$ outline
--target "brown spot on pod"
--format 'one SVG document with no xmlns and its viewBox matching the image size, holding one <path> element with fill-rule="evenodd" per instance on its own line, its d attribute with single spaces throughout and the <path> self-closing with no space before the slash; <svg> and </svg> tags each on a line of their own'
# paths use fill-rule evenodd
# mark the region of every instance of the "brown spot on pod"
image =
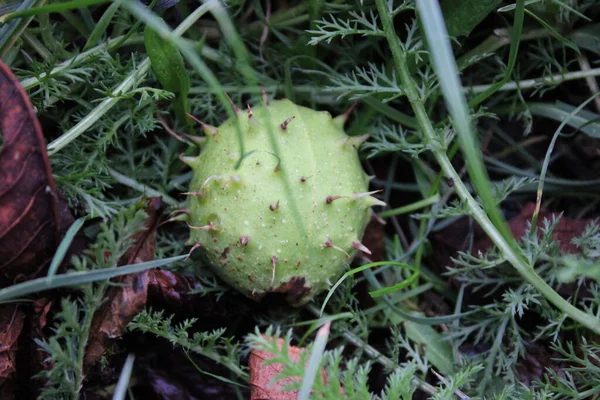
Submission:
<svg viewBox="0 0 600 400">
<path fill-rule="evenodd" d="M 287 294 L 286 299 L 290 304 L 299 304 L 303 302 L 307 295 L 311 292 L 311 288 L 306 285 L 305 278 L 301 277 L 292 277 L 288 282 L 284 283 L 277 287 L 272 290 L 273 292 L 278 293 L 283 293 Z"/>
<path fill-rule="evenodd" d="M 273 289 L 273 292 L 280 293 L 288 293 L 298 295 L 302 295 L 310 292 L 310 288 L 305 286 L 305 278 L 301 277 L 292 277 L 288 282 L 284 283 L 276 288 Z"/>
<path fill-rule="evenodd" d="M 223 251 L 219 257 L 219 260 L 223 263 L 225 263 L 227 261 L 228 255 L 230 251 L 230 248 L 228 247 L 226 247 Z"/>
</svg>

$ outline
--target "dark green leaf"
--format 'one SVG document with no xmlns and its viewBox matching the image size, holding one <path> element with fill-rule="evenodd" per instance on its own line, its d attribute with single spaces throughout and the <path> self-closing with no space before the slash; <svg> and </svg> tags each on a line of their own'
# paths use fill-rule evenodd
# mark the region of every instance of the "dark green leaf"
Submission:
<svg viewBox="0 0 600 400">
<path fill-rule="evenodd" d="M 446 24 L 448 32 L 451 37 L 464 36 L 468 36 L 475 27 L 480 23 L 492 12 L 496 9 L 502 0 L 442 0 L 440 3 Z"/>
<path fill-rule="evenodd" d="M 149 27 L 146 27 L 144 34 L 144 42 L 147 53 L 151 61 L 152 70 L 164 89 L 174 93 L 176 96 L 174 103 L 175 112 L 182 121 L 189 121 L 186 115 L 189 111 L 189 105 L 187 98 L 190 86 L 190 80 L 186 70 L 182 55 L 176 45 L 168 39 L 164 38 Z"/>
</svg>

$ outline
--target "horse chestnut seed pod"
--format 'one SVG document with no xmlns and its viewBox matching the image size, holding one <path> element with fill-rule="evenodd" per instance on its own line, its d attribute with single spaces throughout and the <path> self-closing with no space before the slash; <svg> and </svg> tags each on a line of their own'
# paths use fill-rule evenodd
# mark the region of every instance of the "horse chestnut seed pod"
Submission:
<svg viewBox="0 0 600 400">
<path fill-rule="evenodd" d="M 342 273 L 356 251 L 370 252 L 360 241 L 371 215 L 371 206 L 384 204 L 368 191 L 368 177 L 362 168 L 357 149 L 368 136 L 348 137 L 342 128 L 347 115 L 334 118 L 327 112 L 320 112 L 297 105 L 288 100 L 268 101 L 264 95 L 264 104 L 243 111 L 234 106 L 236 115 L 217 128 L 200 122 L 206 135 L 199 157 L 181 157 L 194 170 L 188 194 L 187 221 L 190 227 L 190 244 L 202 250 L 217 275 L 250 298 L 259 299 L 268 293 L 284 293 L 292 305 L 302 305 L 327 289 Z M 243 135 L 245 150 L 243 155 L 239 154 L 239 132 Z M 242 163 L 237 165 L 241 155 Z"/>
</svg>

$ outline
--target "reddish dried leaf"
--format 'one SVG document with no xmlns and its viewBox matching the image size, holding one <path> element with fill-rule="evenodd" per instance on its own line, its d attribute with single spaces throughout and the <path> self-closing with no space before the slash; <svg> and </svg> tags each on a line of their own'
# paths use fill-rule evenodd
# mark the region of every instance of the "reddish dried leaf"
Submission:
<svg viewBox="0 0 600 400">
<path fill-rule="evenodd" d="M 106 351 L 112 340 L 121 336 L 126 326 L 132 319 L 136 315 L 144 309 L 147 299 L 149 276 L 149 271 L 144 271 L 139 273 L 128 275 L 114 280 L 121 285 L 111 287 L 106 293 L 106 301 L 93 317 L 91 333 L 84 360 L 86 370 L 94 365 Z M 154 198 L 149 200 L 146 211 L 149 216 L 145 230 L 137 234 L 134 238 L 135 242 L 121 260 L 120 265 L 145 262 L 153 260 L 155 256 L 156 236 L 156 228 L 164 207 L 160 198 Z"/>
<path fill-rule="evenodd" d="M 250 354 L 249 359 L 251 394 L 251 400 L 293 400 L 297 399 L 298 391 L 284 391 L 283 388 L 296 382 L 300 382 L 300 377 L 296 378 L 287 378 L 275 382 L 275 378 L 283 371 L 284 366 L 278 363 L 265 365 L 265 361 L 273 358 L 273 354 L 264 351 L 253 349 Z M 289 358 L 295 363 L 301 362 L 301 353 L 306 349 L 290 345 L 288 346 Z M 284 342 L 280 337 L 277 341 L 278 348 L 282 349 Z M 326 373 L 322 369 L 321 374 L 322 381 L 326 381 Z"/>
<path fill-rule="evenodd" d="M 275 364 L 263 365 L 264 361 L 273 358 L 273 354 L 259 350 L 252 350 L 249 357 L 250 378 L 251 392 L 251 400 L 296 400 L 299 391 L 282 391 L 284 387 L 300 380 L 299 378 L 295 379 L 290 378 L 284 379 L 274 383 L 276 376 L 282 372 L 284 367 L 282 364 Z M 289 345 L 289 356 L 292 361 L 299 363 L 301 352 L 305 349 Z M 284 343 L 283 339 L 277 339 L 277 346 L 281 349 Z"/>
<path fill-rule="evenodd" d="M 25 313 L 20 310 L 19 305 L 11 304 L 0 305 L 0 399 L 9 399 L 14 398 L 15 382 L 15 374 L 16 368 L 15 363 L 15 359 L 17 347 L 17 340 L 24 326 Z"/>
<path fill-rule="evenodd" d="M 367 256 L 373 261 L 379 261 L 383 260 L 385 256 L 384 225 L 373 217 L 367 226 L 363 237 L 362 244 L 370 250 L 372 254 Z"/>
<path fill-rule="evenodd" d="M 30 310 L 27 316 L 27 323 L 28 329 L 23 333 L 20 342 L 29 346 L 28 358 L 29 364 L 29 371 L 30 375 L 35 375 L 44 370 L 51 370 L 54 366 L 54 361 L 47 361 L 48 354 L 39 350 L 39 346 L 34 339 L 47 341 L 47 335 L 44 329 L 48 323 L 48 316 L 51 310 L 52 306 L 56 304 L 55 297 L 51 298 L 42 297 L 34 301 Z M 34 398 L 45 385 L 45 379 L 36 379 L 30 381 L 28 387 L 30 397 Z M 18 373 L 24 373 L 21 368 Z M 25 390 L 22 386 L 20 389 Z"/>
<path fill-rule="evenodd" d="M 462 218 L 433 236 L 436 242 L 436 250 L 434 257 L 438 260 L 434 264 L 444 268 L 448 264 L 450 257 L 457 251 L 463 251 L 468 248 L 471 238 L 469 234 L 472 230 L 474 242 L 472 253 L 476 254 L 480 251 L 484 252 L 493 245 L 492 241 L 488 238 L 479 226 L 471 224 L 468 218 Z M 585 228 L 592 220 L 586 219 L 575 220 L 562 216 L 553 233 L 554 239 L 560 241 L 560 250 L 569 253 L 575 253 L 579 250 L 570 241 L 575 237 L 580 236 Z M 535 207 L 535 203 L 527 203 L 518 215 L 510 219 L 508 223 L 513 236 L 519 239 L 524 235 L 532 218 Z M 541 208 L 538 220 L 538 227 L 543 226 L 544 219 L 551 219 L 560 215 Z"/>
<path fill-rule="evenodd" d="M 574 238 L 581 235 L 586 227 L 592 220 L 586 219 L 582 219 L 576 220 L 567 218 L 563 216 L 558 223 L 553 232 L 553 239 L 560 242 L 559 247 L 563 252 L 570 253 L 576 253 L 580 250 L 570 241 Z M 509 221 L 509 226 L 512 233 L 515 238 L 519 239 L 523 237 L 527 231 L 529 222 L 531 222 L 535 208 L 535 203 L 528 203 L 523 208 L 520 213 Z M 473 250 L 473 254 L 477 254 L 478 251 L 484 251 L 493 245 L 489 237 L 484 237 L 475 243 Z M 540 211 L 538 219 L 538 227 L 543 226 L 544 219 L 552 220 L 552 218 L 558 217 L 559 213 L 554 213 L 542 208 Z"/>
<path fill-rule="evenodd" d="M 9 68 L 0 61 L 0 132 L 4 137 L 4 143 L 0 153 L 0 273 L 11 280 L 24 280 L 36 275 L 49 262 L 61 237 L 61 229 L 72 222 L 72 218 L 67 212 L 61 220 L 61 211 L 41 128 L 29 99 L 27 95 Z"/>
</svg>

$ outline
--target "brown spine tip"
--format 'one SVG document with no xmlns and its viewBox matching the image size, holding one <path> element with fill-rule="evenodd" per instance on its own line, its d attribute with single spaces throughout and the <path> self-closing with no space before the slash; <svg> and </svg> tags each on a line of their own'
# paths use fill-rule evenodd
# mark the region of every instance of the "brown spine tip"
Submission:
<svg viewBox="0 0 600 400">
<path fill-rule="evenodd" d="M 265 106 L 266 104 L 266 106 L 270 105 L 270 102 L 266 91 L 264 87 L 262 86 L 261 85 L 261 90 L 262 100 Z"/>
<path fill-rule="evenodd" d="M 331 240 L 329 239 L 324 243 L 324 247 L 326 247 L 334 249 L 343 253 L 347 256 L 349 257 L 349 254 L 340 247 L 333 244 Z"/>
<path fill-rule="evenodd" d="M 229 94 L 225 93 L 224 94 L 229 102 L 235 113 L 236 111 L 236 113 L 240 112 L 240 110 L 237 106 L 228 95 Z"/>
<path fill-rule="evenodd" d="M 249 240 L 248 237 L 249 236 L 241 236 L 240 240 L 240 244 L 243 246 L 246 246 L 247 245 Z"/>
<path fill-rule="evenodd" d="M 334 201 L 341 198 L 345 198 L 348 196 L 327 196 L 325 202 L 326 200 L 326 204 L 330 204 Z"/>
<path fill-rule="evenodd" d="M 159 226 L 161 226 L 168 223 L 176 221 L 182 221 L 187 222 L 189 219 L 189 209 L 185 208 L 185 209 L 174 210 L 174 211 L 170 213 L 166 220 L 160 223 Z"/>
<path fill-rule="evenodd" d="M 344 139 L 342 139 L 342 145 L 348 144 L 348 143 L 352 145 L 354 147 L 359 149 L 360 145 L 370 138 L 370 134 L 362 134 L 364 135 L 354 136 L 350 136 Z"/>
<path fill-rule="evenodd" d="M 365 202 L 367 206 L 380 206 L 384 207 L 387 206 L 387 203 L 383 202 L 383 201 L 372 196 L 368 196 L 365 198 Z"/>
<path fill-rule="evenodd" d="M 276 211 L 279 207 L 279 201 L 275 202 L 274 202 L 269 205 L 269 209 L 272 211 Z"/>
<path fill-rule="evenodd" d="M 252 119 L 253 115 L 253 112 L 249 104 L 248 103 L 247 108 L 248 118 L 251 119 Z"/>
<path fill-rule="evenodd" d="M 299 259 L 296 264 L 296 267 L 299 268 L 301 264 L 301 262 Z"/>
<path fill-rule="evenodd" d="M 169 215 L 169 218 L 171 215 L 178 214 L 188 214 L 190 210 L 187 208 L 183 208 L 185 209 L 180 209 L 172 211 Z"/>
<path fill-rule="evenodd" d="M 372 220 L 382 225 L 386 225 L 386 221 L 379 215 L 375 213 L 373 213 L 372 216 Z"/>
<path fill-rule="evenodd" d="M 192 115 L 188 113 L 187 115 L 194 121 L 200 125 L 205 133 L 205 134 L 209 135 L 209 134 L 213 136 L 213 137 L 217 136 L 219 132 L 218 132 L 217 128 L 211 125 L 205 123 Z"/>
<path fill-rule="evenodd" d="M 358 241 L 353 241 L 352 243 L 352 247 L 358 250 L 370 255 L 372 254 L 370 250 L 368 248 Z"/>
<path fill-rule="evenodd" d="M 215 226 L 213 222 L 211 222 L 207 225 L 198 227 L 197 226 L 193 226 L 188 223 L 188 225 L 191 229 L 198 230 L 206 231 L 215 230 Z"/>
<path fill-rule="evenodd" d="M 349 118 L 352 112 L 359 102 L 359 100 L 356 100 L 344 113 L 334 118 L 334 122 L 341 128 L 343 127 L 345 123 Z"/>
<path fill-rule="evenodd" d="M 280 124 L 281 129 L 285 131 L 287 128 L 289 124 L 295 117 L 296 116 L 292 116 L 288 118 L 284 121 L 284 122 Z"/>
<path fill-rule="evenodd" d="M 191 255 L 197 248 L 202 247 L 202 243 L 200 242 L 196 242 L 192 247 L 189 252 L 184 261 L 187 261 L 190 257 Z"/>
<path fill-rule="evenodd" d="M 199 147 L 202 147 L 206 142 L 207 138 L 205 137 L 194 135 L 192 135 L 184 133 L 184 136 L 190 141 L 194 144 Z"/>
<path fill-rule="evenodd" d="M 308 178 L 312 177 L 312 175 L 307 177 L 303 176 L 300 179 L 301 184 L 302 183 L 305 183 Z"/>
<path fill-rule="evenodd" d="M 189 166 L 193 168 L 196 164 L 198 160 L 197 161 L 197 157 L 184 156 L 183 154 L 180 154 L 178 158 L 184 163 Z"/>
</svg>

